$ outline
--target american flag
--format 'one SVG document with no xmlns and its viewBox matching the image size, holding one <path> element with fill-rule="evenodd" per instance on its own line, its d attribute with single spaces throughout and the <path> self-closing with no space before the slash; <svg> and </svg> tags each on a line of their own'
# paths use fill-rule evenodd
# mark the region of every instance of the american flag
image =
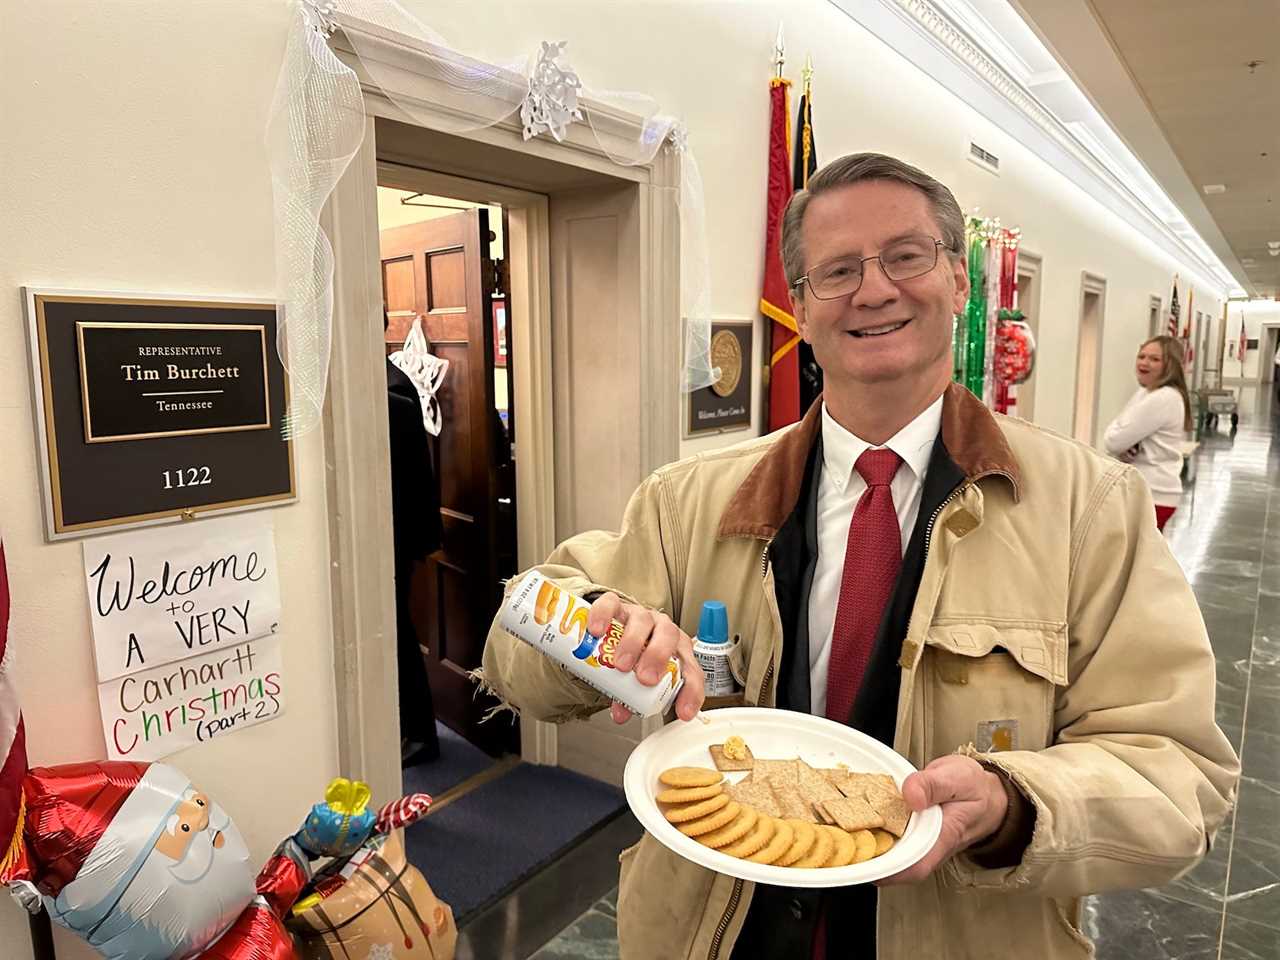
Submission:
<svg viewBox="0 0 1280 960">
<path fill-rule="evenodd" d="M 1176 338 L 1179 336 L 1180 328 L 1180 308 L 1177 285 L 1177 279 L 1175 276 L 1172 292 L 1168 325 L 1166 333 L 1169 337 Z"/>
<path fill-rule="evenodd" d="M 13 655 L 8 643 L 8 629 L 10 598 L 3 543 L 0 539 L 0 765 L 0 872 L 0 878 L 6 874 L 19 855 L 24 817 L 23 782 L 27 769 L 24 726 L 17 696 L 16 680 L 13 674 Z"/>
</svg>

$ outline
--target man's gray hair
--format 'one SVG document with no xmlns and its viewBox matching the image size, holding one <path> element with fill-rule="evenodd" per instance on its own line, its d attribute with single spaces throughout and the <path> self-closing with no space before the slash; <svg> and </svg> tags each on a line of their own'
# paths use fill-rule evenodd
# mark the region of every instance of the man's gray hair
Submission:
<svg viewBox="0 0 1280 960">
<path fill-rule="evenodd" d="M 940 227 L 945 248 L 952 256 L 960 256 L 965 249 L 965 219 L 960 207 L 950 189 L 919 169 L 898 159 L 877 153 L 858 153 L 845 156 L 826 164 L 809 179 L 807 188 L 794 193 L 785 211 L 782 226 L 781 253 L 788 282 L 791 286 L 806 273 L 802 236 L 802 223 L 807 206 L 814 196 L 839 187 L 865 181 L 894 181 L 917 189 L 929 200 L 933 215 Z"/>
</svg>

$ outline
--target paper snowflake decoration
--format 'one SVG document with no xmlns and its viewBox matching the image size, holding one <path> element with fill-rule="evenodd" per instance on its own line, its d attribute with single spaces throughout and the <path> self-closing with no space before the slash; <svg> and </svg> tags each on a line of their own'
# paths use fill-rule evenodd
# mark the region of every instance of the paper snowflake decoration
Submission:
<svg viewBox="0 0 1280 960">
<path fill-rule="evenodd" d="M 367 960 L 394 960 L 393 948 L 391 943 L 372 946 L 367 956 Z"/>
<path fill-rule="evenodd" d="M 568 124 L 584 119 L 578 104 L 579 91 L 582 86 L 580 79 L 572 70 L 557 63 L 567 43 L 562 41 L 557 43 L 543 42 L 538 60 L 529 78 L 528 91 L 520 110 L 523 127 L 523 138 L 527 141 L 544 132 L 551 134 L 557 142 L 562 142 L 567 134 Z"/>
</svg>

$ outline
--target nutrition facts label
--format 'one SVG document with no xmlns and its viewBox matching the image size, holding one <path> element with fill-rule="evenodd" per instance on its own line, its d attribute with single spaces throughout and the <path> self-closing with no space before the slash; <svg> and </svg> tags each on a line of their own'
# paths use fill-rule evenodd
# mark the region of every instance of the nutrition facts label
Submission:
<svg viewBox="0 0 1280 960">
<path fill-rule="evenodd" d="M 736 692 L 737 685 L 730 668 L 730 654 L 733 645 L 725 643 L 717 643 L 713 644 L 695 641 L 694 652 L 705 676 L 705 696 L 724 696 Z"/>
</svg>

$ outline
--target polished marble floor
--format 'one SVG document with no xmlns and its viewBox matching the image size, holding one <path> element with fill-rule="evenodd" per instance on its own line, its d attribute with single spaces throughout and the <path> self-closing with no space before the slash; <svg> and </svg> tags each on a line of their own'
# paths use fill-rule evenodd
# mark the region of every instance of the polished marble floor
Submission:
<svg viewBox="0 0 1280 960">
<path fill-rule="evenodd" d="M 1187 876 L 1160 890 L 1138 890 L 1095 897 L 1086 902 L 1086 926 L 1101 960 L 1280 960 L 1280 409 L 1270 395 L 1243 389 L 1239 430 L 1231 436 L 1227 423 L 1202 440 L 1196 455 L 1195 477 L 1165 534 L 1195 591 L 1218 659 L 1217 720 L 1243 758 L 1244 776 L 1236 809 L 1206 860 Z M 474 957 L 531 957 L 537 960 L 616 960 L 616 891 L 602 885 L 596 899 L 554 936 L 519 936 L 519 910 L 490 918 L 509 952 L 495 952 L 468 943 L 458 960 Z M 546 924 L 557 880 L 522 908 Z M 600 885 L 617 876 L 612 857 L 592 875 Z M 621 835 L 597 839 L 613 853 L 621 847 Z M 617 831 L 636 829 L 622 819 Z M 579 883 L 579 899 L 590 888 Z"/>
<path fill-rule="evenodd" d="M 1166 888 L 1109 894 L 1091 899 L 1086 906 L 1086 926 L 1103 960 L 1280 960 L 1280 409 L 1272 396 L 1249 387 L 1240 392 L 1240 427 L 1232 437 L 1227 423 L 1202 439 L 1196 457 L 1196 478 L 1165 532 L 1197 596 L 1218 661 L 1217 710 L 1218 722 L 1242 757 L 1243 777 L 1235 810 L 1204 863 Z"/>
</svg>

